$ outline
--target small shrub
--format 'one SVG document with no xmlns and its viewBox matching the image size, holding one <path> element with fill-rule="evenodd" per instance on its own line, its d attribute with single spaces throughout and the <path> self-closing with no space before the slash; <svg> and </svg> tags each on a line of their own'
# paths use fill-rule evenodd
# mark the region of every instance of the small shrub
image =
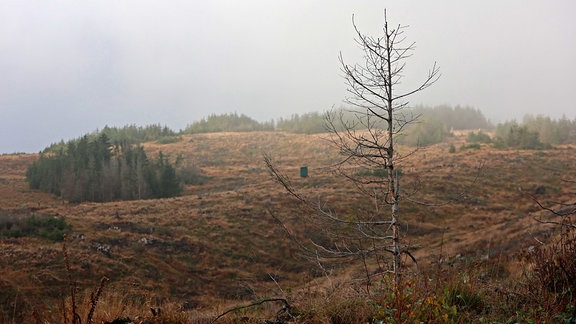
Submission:
<svg viewBox="0 0 576 324">
<path fill-rule="evenodd" d="M 2 212 L 0 215 L 0 237 L 9 237 L 13 238 L 26 237 L 37 237 L 47 239 L 51 241 L 62 241 L 64 234 L 71 232 L 71 225 L 67 224 L 64 217 L 57 217 L 50 215 L 34 215 L 36 214 L 22 215 L 13 214 L 6 212 Z"/>
<path fill-rule="evenodd" d="M 458 310 L 467 311 L 473 311 L 480 312 L 483 307 L 483 302 L 481 296 L 468 285 L 462 284 L 458 284 L 453 287 L 446 288 L 445 293 L 447 299 L 446 301 L 451 305 L 456 306 Z"/>
<path fill-rule="evenodd" d="M 187 185 L 198 185 L 206 183 L 211 177 L 204 175 L 201 169 L 192 165 L 188 165 L 177 169 L 177 174 L 180 179 Z"/>
<path fill-rule="evenodd" d="M 576 289 L 576 234 L 572 231 L 565 231 L 558 240 L 549 246 L 542 246 L 534 249 L 526 255 L 526 260 L 533 264 L 534 279 L 544 288 L 550 293 L 559 294 L 573 294 Z"/>
<path fill-rule="evenodd" d="M 446 126 L 442 121 L 434 118 L 424 118 L 423 123 L 416 123 L 407 128 L 406 132 L 402 136 L 397 138 L 397 143 L 401 143 L 407 145 L 424 147 L 439 143 L 443 141 L 451 135 Z"/>
<path fill-rule="evenodd" d="M 481 149 L 481 145 L 478 143 L 470 143 L 472 144 L 463 145 L 461 146 L 461 150 L 474 149 L 479 150 L 477 149 Z"/>
<path fill-rule="evenodd" d="M 161 144 L 167 144 L 176 143 L 182 140 L 182 137 L 180 136 L 163 136 L 156 141 L 156 143 Z"/>
<path fill-rule="evenodd" d="M 466 141 L 470 143 L 491 143 L 492 141 L 491 137 L 485 133 L 481 131 L 478 131 L 478 133 L 472 132 L 467 135 L 467 137 Z"/>
<path fill-rule="evenodd" d="M 381 295 L 381 300 L 373 316 L 373 323 L 420 323 L 439 322 L 444 323 L 457 322 L 458 311 L 458 307 L 452 303 L 450 290 L 445 290 L 439 293 L 435 292 L 429 287 L 419 285 L 415 282 L 405 279 L 402 283 L 398 293 L 386 288 Z M 389 283 L 383 282 L 384 287 L 389 287 Z"/>
</svg>

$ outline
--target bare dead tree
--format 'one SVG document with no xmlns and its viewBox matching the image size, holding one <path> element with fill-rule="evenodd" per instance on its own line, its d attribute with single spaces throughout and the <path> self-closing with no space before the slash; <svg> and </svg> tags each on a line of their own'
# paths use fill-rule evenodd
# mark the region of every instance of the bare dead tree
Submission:
<svg viewBox="0 0 576 324">
<path fill-rule="evenodd" d="M 392 240 L 390 250 L 393 256 L 393 265 L 394 281 L 397 286 L 400 280 L 401 257 L 403 250 L 400 240 L 399 215 L 400 195 L 399 172 L 395 170 L 396 160 L 404 157 L 395 150 L 395 137 L 402 132 L 404 128 L 415 121 L 417 117 L 405 114 L 402 110 L 408 106 L 408 97 L 427 88 L 436 82 L 440 75 L 435 62 L 422 83 L 415 88 L 404 92 L 396 91 L 403 76 L 406 61 L 415 49 L 415 43 L 407 43 L 404 34 L 405 26 L 390 27 L 385 13 L 383 35 L 376 38 L 363 34 L 356 25 L 353 18 L 353 25 L 356 32 L 356 41 L 363 52 L 363 64 L 347 65 L 341 53 L 339 57 L 350 96 L 345 101 L 352 106 L 353 122 L 334 118 L 334 114 L 327 114 L 327 126 L 332 135 L 332 141 L 344 158 L 340 165 L 362 165 L 388 171 L 381 172 L 384 176 L 379 179 L 366 180 L 352 175 L 350 179 L 361 184 L 384 184 L 385 191 L 379 204 L 385 204 L 391 208 L 389 216 L 386 221 L 383 215 L 379 215 L 372 221 L 372 228 L 381 226 L 383 221 L 388 227 L 384 232 L 392 231 L 391 236 L 378 234 L 378 240 Z"/>
<path fill-rule="evenodd" d="M 406 157 L 412 152 L 401 156 L 395 147 L 395 139 L 409 125 L 419 117 L 408 114 L 403 110 L 408 107 L 408 97 L 427 88 L 436 82 L 440 75 L 438 67 L 434 64 L 422 82 L 413 89 L 402 92 L 397 89 L 402 79 L 407 59 L 411 57 L 415 47 L 415 43 L 407 43 L 404 34 L 405 26 L 390 27 L 385 11 L 383 35 L 378 37 L 367 36 L 358 29 L 353 16 L 352 21 L 356 34 L 355 40 L 364 55 L 362 64 L 348 65 L 340 53 L 341 70 L 348 86 L 349 97 L 344 101 L 351 107 L 344 111 L 331 111 L 326 114 L 326 125 L 330 135 L 330 141 L 338 150 L 342 158 L 337 167 L 339 173 L 352 181 L 374 200 L 373 212 L 354 215 L 340 216 L 319 202 L 314 202 L 299 194 L 292 186 L 288 178 L 281 174 L 269 157 L 265 157 L 268 168 L 289 193 L 312 208 L 330 223 L 347 228 L 348 232 L 343 233 L 339 244 L 328 246 L 314 243 L 313 248 L 306 250 L 319 259 L 323 257 L 356 258 L 365 261 L 366 256 L 383 253 L 392 254 L 392 270 L 395 288 L 399 285 L 401 278 L 401 255 L 408 255 L 415 261 L 408 249 L 403 248 L 400 239 L 400 175 L 396 167 L 396 162 Z M 369 177 L 361 176 L 355 170 L 360 166 L 372 171 Z M 306 245 L 299 243 L 304 250 Z M 389 208 L 389 215 L 384 211 Z"/>
</svg>

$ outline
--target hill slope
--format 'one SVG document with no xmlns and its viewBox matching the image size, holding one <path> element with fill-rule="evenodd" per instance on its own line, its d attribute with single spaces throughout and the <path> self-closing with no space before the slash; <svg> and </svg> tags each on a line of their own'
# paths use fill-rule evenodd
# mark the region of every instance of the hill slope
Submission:
<svg viewBox="0 0 576 324">
<path fill-rule="evenodd" d="M 269 214 L 269 210 L 285 221 L 287 227 L 303 237 L 315 234 L 314 225 L 300 222 L 301 209 L 270 177 L 263 163 L 262 153 L 272 154 L 279 168 L 292 177 L 295 187 L 310 197 L 318 197 L 336 211 L 352 213 L 371 204 L 369 200 L 358 193 L 352 185 L 328 172 L 328 167 L 337 160 L 337 154 L 320 135 L 301 135 L 271 132 L 251 133 L 223 133 L 186 135 L 177 143 L 164 144 L 146 143 L 144 148 L 152 155 L 160 151 L 174 159 L 180 153 L 188 163 L 200 168 L 208 179 L 202 184 L 186 186 L 183 196 L 177 198 L 123 202 L 70 204 L 46 194 L 27 189 L 24 173 L 36 155 L 0 155 L 0 210 L 3 214 L 21 217 L 32 214 L 62 215 L 74 228 L 66 244 L 74 277 L 80 289 L 92 289 L 103 275 L 111 279 L 109 290 L 154 304 L 169 300 L 189 308 L 209 307 L 227 300 L 247 299 L 276 294 L 280 288 L 289 289 L 300 287 L 322 273 L 299 257 L 298 249 Z M 487 259 L 496 257 L 513 261 L 515 253 L 549 235 L 550 229 L 536 223 L 532 216 L 540 211 L 530 194 L 542 201 L 574 201 L 574 188 L 569 188 L 561 179 L 576 179 L 576 170 L 573 158 L 576 149 L 568 147 L 545 151 L 524 151 L 496 150 L 484 145 L 480 150 L 462 150 L 449 154 L 449 142 L 419 150 L 401 162 L 403 189 L 425 205 L 405 201 L 401 213 L 407 241 L 417 247 L 415 254 L 424 266 L 441 258 Z M 3 305 L 19 304 L 42 309 L 51 297 L 55 305 L 68 286 L 61 244 L 35 238 L 0 238 L 0 287 Z M 299 166 L 309 166 L 309 178 L 298 178 Z M 463 143 L 464 136 L 449 139 L 458 147 Z M 5 316 L 15 310 L 9 306 L 2 310 Z M 505 265 L 513 271 L 512 262 Z"/>
</svg>

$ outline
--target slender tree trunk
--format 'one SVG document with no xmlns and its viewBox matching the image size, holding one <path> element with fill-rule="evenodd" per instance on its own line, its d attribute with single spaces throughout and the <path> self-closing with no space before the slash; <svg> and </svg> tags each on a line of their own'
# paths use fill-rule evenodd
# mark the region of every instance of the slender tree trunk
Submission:
<svg viewBox="0 0 576 324">
<path fill-rule="evenodd" d="M 394 113 L 393 76 L 392 70 L 393 52 L 393 44 L 391 44 L 391 36 L 388 27 L 388 23 L 386 19 L 384 29 L 386 35 L 385 39 L 386 43 L 386 68 L 388 72 L 386 76 L 386 106 L 388 130 L 388 138 L 389 144 L 387 149 L 388 159 L 387 163 L 389 186 L 389 198 L 391 198 L 391 215 L 392 237 L 393 265 L 395 291 L 399 287 L 401 279 L 401 252 L 399 221 L 399 192 L 398 194 L 399 184 L 398 173 L 394 169 L 394 156 L 395 152 L 394 145 Z"/>
</svg>

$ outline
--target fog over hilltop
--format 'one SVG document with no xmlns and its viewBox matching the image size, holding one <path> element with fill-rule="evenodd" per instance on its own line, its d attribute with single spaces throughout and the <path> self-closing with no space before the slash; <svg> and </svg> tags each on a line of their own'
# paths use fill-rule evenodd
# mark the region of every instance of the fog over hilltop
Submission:
<svg viewBox="0 0 576 324">
<path fill-rule="evenodd" d="M 378 35 L 383 25 L 385 8 L 391 24 L 410 25 L 405 34 L 408 42 L 416 42 L 416 50 L 409 60 L 403 85 L 407 87 L 420 82 L 435 61 L 440 65 L 442 76 L 436 85 L 410 99 L 412 104 L 432 106 L 444 104 L 470 106 L 481 109 L 492 122 L 521 117 L 525 114 L 543 114 L 556 118 L 576 118 L 576 109 L 571 93 L 576 73 L 576 45 L 574 41 L 576 2 L 568 0 L 455 1 L 399 1 L 395 2 L 326 0 L 235 1 L 231 0 L 195 1 L 101 0 L 93 2 L 21 0 L 0 2 L 0 153 L 39 151 L 50 143 L 72 138 L 104 126 L 161 124 L 177 130 L 212 113 L 242 113 L 261 121 L 314 111 L 323 111 L 339 105 L 347 94 L 338 59 L 339 52 L 348 63 L 360 62 L 361 55 L 353 39 L 352 13 L 360 30 L 369 35 Z"/>
</svg>

